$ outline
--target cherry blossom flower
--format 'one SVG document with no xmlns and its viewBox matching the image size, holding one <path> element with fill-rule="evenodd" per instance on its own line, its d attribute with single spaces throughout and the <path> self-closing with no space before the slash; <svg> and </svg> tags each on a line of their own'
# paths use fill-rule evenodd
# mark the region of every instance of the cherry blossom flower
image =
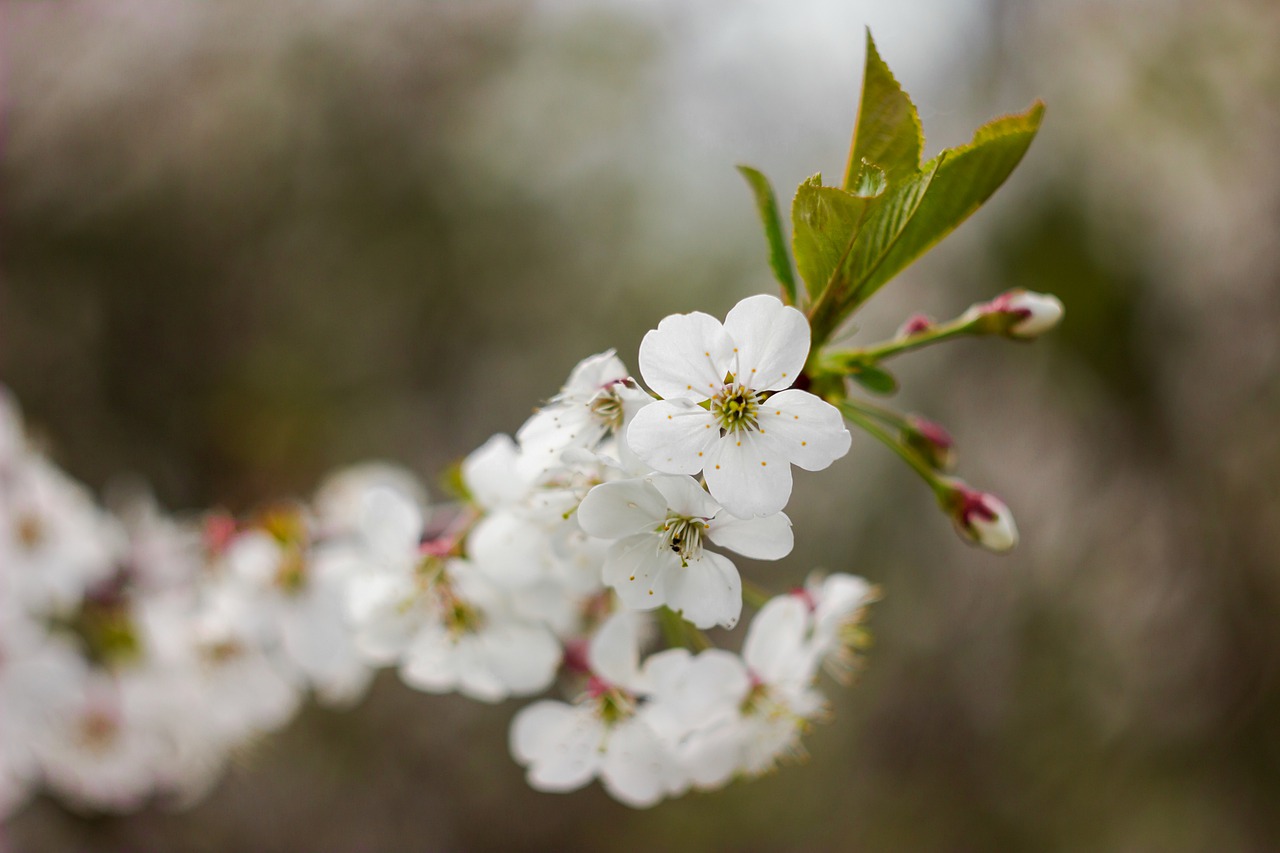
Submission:
<svg viewBox="0 0 1280 853">
<path fill-rule="evenodd" d="M 799 311 L 766 294 L 741 300 L 727 315 L 724 324 L 701 312 L 667 317 L 642 340 L 639 358 L 641 373 L 648 385 L 665 399 L 648 404 L 636 414 L 625 436 L 635 454 L 661 473 L 703 475 L 712 494 L 730 513 L 743 518 L 780 512 L 792 491 L 791 465 L 819 471 L 847 452 L 852 440 L 837 409 L 813 394 L 792 387 L 808 357 L 810 340 L 808 322 Z"/>
<path fill-rule="evenodd" d="M 578 789 L 598 777 L 614 799 L 637 808 L 652 806 L 666 795 L 684 790 L 684 777 L 656 733 L 637 710 L 646 688 L 638 663 L 639 621 L 635 614 L 620 610 L 608 619 L 590 641 L 587 658 L 591 676 L 586 693 L 573 705 L 551 700 L 540 701 L 521 710 L 513 720 L 510 732 L 510 750 L 517 761 L 528 767 L 527 778 L 531 786 L 540 791 L 565 792 Z"/>
<path fill-rule="evenodd" d="M 633 415 L 652 399 L 633 380 L 613 350 L 586 358 L 576 366 L 561 391 L 523 425 L 515 437 L 523 451 L 517 464 L 523 475 L 537 479 L 544 477 L 560 466 L 562 453 L 569 448 L 593 449 L 605 436 L 621 433 Z"/>
<path fill-rule="evenodd" d="M 640 479 L 616 481 L 599 485 L 586 496 L 577 513 L 583 530 L 594 537 L 617 540 L 604 557 L 603 581 L 615 590 L 626 607 L 644 611 L 665 605 L 683 613 L 684 618 L 703 629 L 718 624 L 728 628 L 736 624 L 741 608 L 741 581 L 734 563 L 728 558 L 704 549 L 704 539 L 756 559 L 779 559 L 790 552 L 794 542 L 789 519 L 782 513 L 747 520 L 729 514 L 691 477 L 659 474 Z"/>
</svg>

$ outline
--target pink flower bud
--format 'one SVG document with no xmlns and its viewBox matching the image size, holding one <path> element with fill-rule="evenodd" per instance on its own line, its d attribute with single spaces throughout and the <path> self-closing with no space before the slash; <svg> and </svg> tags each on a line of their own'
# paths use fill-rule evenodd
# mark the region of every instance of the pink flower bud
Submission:
<svg viewBox="0 0 1280 853">
<path fill-rule="evenodd" d="M 907 427 L 904 431 L 903 439 L 907 446 L 919 453 L 934 469 L 943 471 L 948 470 L 954 465 L 955 457 L 954 441 L 948 431 L 942 425 L 911 414 L 907 420 Z"/>
<path fill-rule="evenodd" d="M 1000 553 L 1010 551 L 1017 543 L 1018 535 L 1012 514 L 1007 505 L 995 495 L 971 489 L 960 480 L 950 480 L 951 489 L 943 499 L 944 509 L 949 513 L 958 532 L 966 541 L 994 552 Z"/>
<path fill-rule="evenodd" d="M 901 339 L 927 331 L 934 327 L 935 323 L 933 319 L 921 313 L 918 313 L 911 316 L 901 325 L 896 334 L 896 338 Z"/>
<path fill-rule="evenodd" d="M 971 322 L 982 321 L 979 330 L 991 333 L 1003 334 L 1011 338 L 1030 340 L 1055 327 L 1060 321 L 1064 313 L 1063 303 L 1055 296 L 1017 288 L 1002 294 L 989 302 L 976 304 L 965 315 Z"/>
</svg>

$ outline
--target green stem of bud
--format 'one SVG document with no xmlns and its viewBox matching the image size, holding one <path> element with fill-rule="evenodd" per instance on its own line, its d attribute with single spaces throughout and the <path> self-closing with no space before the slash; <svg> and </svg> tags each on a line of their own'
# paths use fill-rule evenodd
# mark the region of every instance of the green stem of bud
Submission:
<svg viewBox="0 0 1280 853">
<path fill-rule="evenodd" d="M 874 364 L 891 357 L 954 338 L 972 334 L 984 334 L 987 330 L 979 328 L 981 320 L 962 316 L 946 323 L 936 325 L 917 333 L 857 349 L 830 351 L 822 353 L 818 361 L 819 368 L 824 372 L 846 373 L 851 366 Z"/>
<path fill-rule="evenodd" d="M 838 404 L 842 414 L 851 422 L 892 450 L 908 464 L 932 489 L 940 502 L 950 493 L 951 489 L 940 475 L 919 454 L 902 444 L 898 439 L 883 428 L 874 418 L 863 412 L 859 405 L 848 399 Z"/>
</svg>

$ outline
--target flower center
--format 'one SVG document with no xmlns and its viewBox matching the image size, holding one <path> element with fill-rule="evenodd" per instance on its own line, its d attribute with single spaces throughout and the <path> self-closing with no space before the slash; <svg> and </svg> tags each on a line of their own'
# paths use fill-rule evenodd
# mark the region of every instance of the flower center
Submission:
<svg viewBox="0 0 1280 853">
<path fill-rule="evenodd" d="M 658 530 L 660 537 L 660 550 L 669 550 L 679 555 L 682 567 L 687 567 L 690 560 L 698 560 L 701 556 L 706 525 L 704 520 L 681 516 L 671 512 Z"/>
<path fill-rule="evenodd" d="M 591 414 L 611 432 L 616 432 L 621 428 L 624 417 L 624 409 L 622 400 L 615 389 L 616 385 L 612 384 L 597 393 L 588 403 Z"/>
<path fill-rule="evenodd" d="M 440 585 L 438 589 L 440 595 L 441 617 L 447 632 L 455 641 L 466 634 L 477 633 L 485 627 L 485 615 L 479 608 L 457 596 L 452 587 L 446 582 Z"/>
<path fill-rule="evenodd" d="M 105 711 L 95 709 L 87 712 L 79 721 L 78 739 L 81 745 L 92 752 L 98 753 L 103 752 L 111 746 L 118 736 L 120 726 L 115 716 Z"/>
<path fill-rule="evenodd" d="M 735 382 L 728 383 L 711 399 L 710 410 L 717 420 L 723 433 L 727 434 L 742 431 L 751 431 L 759 429 L 758 420 L 759 404 L 765 396 Z"/>
<path fill-rule="evenodd" d="M 33 551 L 45 540 L 45 528 L 40 518 L 33 514 L 24 514 L 17 519 L 15 532 L 17 540 L 24 550 Z"/>
</svg>

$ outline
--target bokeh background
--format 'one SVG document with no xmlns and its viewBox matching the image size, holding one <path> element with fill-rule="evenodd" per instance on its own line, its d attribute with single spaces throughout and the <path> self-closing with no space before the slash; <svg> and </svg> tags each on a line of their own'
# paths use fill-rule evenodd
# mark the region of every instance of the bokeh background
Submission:
<svg viewBox="0 0 1280 853">
<path fill-rule="evenodd" d="M 2 828 L 11 850 L 329 851 L 458 849 L 1013 850 L 1280 850 L 1280 579 L 1280 8 L 1271 0 L 921 0 L 915 3 L 566 0 L 540 3 L 367 0 L 4 2 L 0 174 L 0 373 L 62 467 L 103 493 L 122 478 L 144 478 L 169 509 L 248 508 L 275 497 L 308 494 L 327 470 L 371 457 L 396 460 L 429 478 L 498 431 L 512 432 L 581 357 L 615 345 L 630 364 L 641 336 L 665 314 L 699 309 L 720 315 L 741 297 L 772 288 L 751 199 L 732 164 L 750 162 L 770 175 L 783 198 L 808 173 L 842 169 L 860 81 L 864 24 L 921 109 L 931 153 L 964 141 L 981 122 L 1042 97 L 1050 110 L 1028 158 L 987 208 L 875 299 L 859 320 L 859 340 L 886 335 L 916 309 L 944 318 L 1014 285 L 1057 293 L 1068 307 L 1062 328 L 1034 346 L 969 340 L 901 362 L 902 405 L 947 424 L 959 440 L 962 476 L 1003 496 L 1016 512 L 1024 542 L 1005 559 L 966 548 L 910 473 L 864 435 L 832 470 L 800 479 L 792 506 L 799 546 L 784 565 L 753 569 L 756 580 L 781 590 L 815 566 L 864 574 L 886 591 L 871 620 L 877 643 L 855 687 L 830 686 L 835 716 L 808 739 L 810 759 L 755 782 L 634 812 L 593 789 L 562 797 L 531 792 L 507 754 L 505 727 L 515 707 L 413 693 L 386 673 L 354 712 L 308 711 L 283 734 L 246 749 L 210 799 L 185 812 L 86 818 L 39 798 Z"/>
</svg>

